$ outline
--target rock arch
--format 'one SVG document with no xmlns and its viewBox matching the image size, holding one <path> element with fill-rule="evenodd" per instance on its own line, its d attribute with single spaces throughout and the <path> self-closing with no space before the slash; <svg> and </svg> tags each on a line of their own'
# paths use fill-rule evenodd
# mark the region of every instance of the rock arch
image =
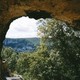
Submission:
<svg viewBox="0 0 80 80">
<path fill-rule="evenodd" d="M 0 0 L 0 53 L 1 51 L 2 45 L 3 45 L 2 43 L 5 37 L 5 35 L 9 27 L 10 22 L 15 19 L 22 16 L 27 16 L 27 14 L 29 14 L 32 10 L 32 12 L 36 11 L 37 12 L 44 11 L 50 14 L 49 17 L 54 17 L 58 19 L 62 20 L 70 24 L 71 24 L 71 26 L 77 29 L 80 29 L 80 0 L 15 0 L 17 1 L 13 0 Z M 1 60 L 1 56 L 0 58 Z M 1 70 L 1 66 L 0 67 Z M 1 65 L 1 62 L 0 64 Z"/>
</svg>

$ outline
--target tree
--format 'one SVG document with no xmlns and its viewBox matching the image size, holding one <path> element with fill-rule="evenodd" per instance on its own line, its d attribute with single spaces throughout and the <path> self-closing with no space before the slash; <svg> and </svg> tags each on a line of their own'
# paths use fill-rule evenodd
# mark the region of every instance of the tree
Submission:
<svg viewBox="0 0 80 80">
<path fill-rule="evenodd" d="M 31 53 L 22 53 L 18 55 L 17 54 L 17 53 L 10 49 L 4 49 L 3 54 L 2 56 L 8 60 L 9 68 L 12 70 L 10 71 L 15 71 L 19 74 L 23 75 L 24 79 L 27 80 L 79 80 L 80 78 L 80 63 L 79 65 L 80 59 L 80 41 L 80 37 L 79 33 L 72 28 L 68 27 L 69 26 L 65 23 L 61 21 L 54 19 L 48 19 L 44 20 L 40 20 L 39 29 L 39 33 L 41 40 L 40 46 L 38 48 L 35 52 Z"/>
<path fill-rule="evenodd" d="M 52 19 L 46 19 L 46 21 L 43 20 L 41 25 L 39 27 L 39 35 L 41 36 L 42 40 L 42 41 L 47 47 L 49 51 L 49 53 L 53 53 L 54 54 L 53 50 L 54 51 L 57 51 L 59 55 L 59 56 L 64 64 L 63 63 L 64 67 L 64 72 L 66 68 L 67 70 L 68 68 L 68 72 L 66 69 L 66 77 L 68 77 L 72 80 L 76 80 L 74 79 L 79 78 L 80 74 L 79 76 L 80 72 L 80 68 L 79 65 L 80 67 L 79 61 L 80 63 L 80 48 L 79 50 L 80 46 L 80 41 L 79 34 L 77 33 L 78 35 L 76 35 L 76 31 L 73 29 L 67 26 L 66 23 L 63 22 L 58 20 Z"/>
<path fill-rule="evenodd" d="M 11 48 L 5 47 L 3 47 L 3 49 L 1 53 L 2 55 L 3 60 L 5 60 L 8 65 L 8 67 L 11 71 L 12 72 L 16 71 L 15 70 L 17 60 L 17 56 L 18 56 L 16 52 Z"/>
</svg>

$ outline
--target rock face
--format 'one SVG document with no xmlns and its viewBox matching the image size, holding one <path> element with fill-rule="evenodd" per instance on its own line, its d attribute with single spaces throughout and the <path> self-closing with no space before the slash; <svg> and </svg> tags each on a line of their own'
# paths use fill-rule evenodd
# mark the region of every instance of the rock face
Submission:
<svg viewBox="0 0 80 80">
<path fill-rule="evenodd" d="M 44 11 L 50 14 L 50 17 L 53 17 L 64 21 L 70 24 L 71 24 L 71 26 L 77 29 L 80 29 L 80 0 L 0 0 L 0 53 L 1 51 L 2 45 L 3 45 L 2 43 L 5 37 L 5 35 L 9 27 L 9 24 L 15 19 L 21 16 L 28 16 L 26 15 L 30 13 L 28 12 L 33 13 L 34 11 L 40 13 L 38 12 Z M 1 66 L 1 62 L 0 64 Z M 35 17 L 36 19 L 36 16 Z"/>
</svg>

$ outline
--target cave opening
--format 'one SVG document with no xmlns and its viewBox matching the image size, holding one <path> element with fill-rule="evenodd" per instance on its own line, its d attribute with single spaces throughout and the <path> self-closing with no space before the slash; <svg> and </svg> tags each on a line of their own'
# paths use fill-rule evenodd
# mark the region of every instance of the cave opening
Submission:
<svg viewBox="0 0 80 80">
<path fill-rule="evenodd" d="M 44 20 L 48 18 L 50 18 L 51 20 L 52 16 L 51 13 L 48 12 L 43 10 L 35 10 L 31 11 L 32 10 L 28 11 L 26 11 L 25 10 L 26 16 L 17 17 L 10 20 L 10 22 L 8 24 L 9 28 L 6 34 L 5 38 L 9 38 L 7 39 L 14 38 L 19 38 L 17 39 L 22 38 L 34 38 L 32 37 L 37 38 L 38 38 L 37 32 L 38 30 L 37 25 L 38 27 L 37 23 L 39 19 L 44 19 Z M 31 27 L 27 27 L 27 26 L 31 26 Z M 30 31 L 28 34 L 29 29 Z M 33 25 L 35 27 L 32 27 Z M 3 44 L 4 46 L 4 41 Z"/>
<path fill-rule="evenodd" d="M 1 54 L 3 61 L 3 62 L 6 66 L 6 62 L 8 65 L 8 67 L 6 67 L 6 71 L 3 72 L 3 76 L 5 77 L 6 76 L 11 76 L 8 74 L 12 74 L 10 73 L 9 73 L 8 69 L 10 69 L 12 73 L 13 71 L 14 73 L 14 68 L 15 66 L 12 67 L 11 65 L 13 64 L 9 65 L 9 64 L 14 62 L 15 65 L 16 61 L 15 60 L 19 58 L 17 56 L 20 51 L 22 53 L 25 49 L 24 49 L 25 47 L 23 47 L 22 46 L 24 42 L 24 46 L 27 44 L 28 46 L 27 48 L 26 46 L 26 49 L 27 51 L 28 49 L 29 47 L 29 51 L 26 52 L 32 51 L 35 50 L 34 46 L 39 45 L 40 40 L 37 35 L 37 25 L 38 27 L 37 23 L 39 19 L 41 19 L 52 18 L 50 13 L 49 13 L 45 11 L 41 10 L 42 11 L 29 11 L 27 12 L 25 11 L 27 15 L 28 16 L 23 16 L 14 18 L 10 20 L 8 24 L 9 28 L 5 36 L 5 40 L 3 42 L 3 48 Z M 28 41 L 26 44 L 26 41 L 26 40 L 23 38 L 28 38 L 27 42 Z M 14 59 L 10 59 L 13 57 L 15 56 L 15 57 Z M 20 44 L 17 44 L 18 40 Z M 22 19 L 23 17 L 25 19 Z M 22 20 L 20 21 L 21 18 Z M 27 31 L 27 35 L 26 33 Z M 6 73 L 7 71 L 7 75 Z M 27 26 L 29 27 L 26 27 Z M 32 39 L 34 40 L 31 40 Z M 22 52 L 21 50 L 22 49 Z M 10 61 L 11 60 L 13 61 Z"/>
<path fill-rule="evenodd" d="M 3 42 L 3 46 L 12 48 L 12 49 L 18 53 L 19 52 L 29 52 L 30 50 L 30 52 L 35 50 L 35 48 L 38 44 L 39 46 L 39 38 L 37 34 L 38 30 L 38 27 L 37 22 L 39 21 L 33 18 L 29 18 L 27 15 L 26 17 L 24 16 L 21 17 L 16 19 L 12 21 L 7 32 L 5 36 L 5 40 Z"/>
<path fill-rule="evenodd" d="M 11 27 L 9 27 L 8 31 L 9 31 L 10 28 L 15 31 L 14 32 L 10 31 L 11 32 L 10 35 L 6 35 L 6 37 L 5 38 L 10 38 L 11 39 L 11 38 L 14 38 L 14 40 L 13 41 L 9 40 L 9 41 L 7 40 L 7 42 L 9 42 L 10 45 L 10 42 L 11 42 L 11 45 L 14 47 L 17 46 L 17 48 L 19 48 L 18 50 L 19 52 L 16 51 L 16 52 L 13 51 L 12 48 L 7 48 L 5 50 L 3 50 L 3 53 L 4 55 L 2 55 L 3 56 L 3 59 L 7 59 L 3 61 L 5 64 L 6 60 L 8 61 L 8 65 L 10 66 L 8 68 L 11 69 L 11 72 L 14 74 L 15 72 L 16 74 L 22 73 L 20 72 L 21 69 L 23 69 L 22 67 L 25 67 L 23 65 L 25 65 L 24 63 L 22 64 L 20 63 L 20 66 L 17 63 L 19 63 L 19 60 L 22 60 L 24 62 L 24 61 L 27 61 L 27 59 L 26 59 L 26 54 L 24 56 L 21 56 L 22 58 L 20 59 L 18 55 L 20 55 L 18 54 L 20 52 L 20 48 L 22 48 L 24 52 L 24 47 L 21 46 L 23 45 L 24 42 L 26 45 L 25 40 L 22 41 L 22 40 L 20 40 L 20 44 L 19 45 L 17 44 L 17 39 L 30 38 L 30 39 L 34 37 L 35 38 L 39 37 L 37 36 L 37 32 L 35 33 L 35 31 L 37 31 L 37 27 L 36 24 L 37 24 L 37 22 L 40 19 L 45 21 L 45 19 L 49 18 L 48 19 L 53 19 L 50 14 L 49 14 L 48 13 L 46 14 L 46 12 L 45 11 L 29 11 L 29 12 L 26 12 L 27 15 L 27 17 L 23 16 L 16 19 L 14 19 L 14 21 L 12 21 L 12 23 L 10 23 L 10 26 L 13 25 L 13 22 L 17 21 L 18 19 L 21 19 L 21 21 L 20 20 L 18 22 L 16 22 L 17 25 L 12 26 L 12 28 Z M 63 28 L 60 29 L 63 29 L 63 31 L 65 31 L 65 33 L 70 38 L 69 36 L 73 34 L 70 34 L 70 31 L 69 32 L 66 31 L 71 30 L 68 27 L 65 27 L 65 26 L 68 26 L 64 23 Z M 80 38 L 80 34 L 77 33 L 77 32 L 75 34 L 77 38 Z M 13 70 L 16 70 L 15 67 L 17 65 L 18 67 L 21 67 L 19 68 L 19 71 L 17 67 L 17 72 Z M 69 46 L 71 46 L 71 43 L 69 41 L 67 42 L 69 44 Z M 26 34 L 25 32 L 28 32 L 28 35 L 23 35 Z M 37 42 L 37 40 L 35 40 L 31 42 Z M 52 36 L 49 36 L 49 38 L 52 38 Z M 59 37 L 60 36 L 60 34 L 58 34 L 59 36 L 56 37 Z M 20 32 L 16 32 L 16 30 Z M 29 26 L 26 28 L 26 26 Z M 65 40 L 65 42 L 68 40 Z M 15 43 L 15 45 L 12 44 Z M 74 43 L 73 43 L 73 46 L 74 46 Z M 79 54 L 76 54 L 76 55 L 79 55 Z M 31 58 L 34 59 L 34 57 Z M 7 72 L 4 72 L 4 74 Z M 14 76 L 14 75 L 11 75 L 11 76 Z M 23 20 L 23 18 L 25 19 Z M 29 47 L 30 49 L 32 49 Z M 6 52 L 6 54 L 4 54 Z M 24 69 L 25 71 L 26 69 Z M 8 76 L 7 74 L 6 76 Z M 42 14 L 44 14 L 42 15 Z M 27 21 L 25 22 L 25 21 Z M 34 23 L 36 23 L 34 24 Z M 34 28 L 33 27 L 34 26 Z M 16 27 L 14 28 L 14 27 Z M 55 29 L 57 29 L 55 28 Z M 57 30 L 55 32 L 56 32 Z M 29 32 L 30 31 L 30 33 Z M 8 34 L 8 32 L 7 33 Z M 17 34 L 18 33 L 18 35 Z M 11 35 L 11 34 L 13 34 Z M 71 38 L 73 40 L 73 39 Z M 6 44 L 6 42 L 5 43 Z M 22 44 L 20 45 L 20 44 Z M 33 62 L 35 62 L 33 61 Z M 6 70 L 7 71 L 7 69 Z M 10 74 L 12 74 L 10 73 Z M 40 12 L 40 13 L 39 12 Z M 27 23 L 28 23 L 28 24 Z M 55 25 L 56 26 L 56 25 Z M 49 29 L 49 28 L 48 28 Z M 26 31 L 27 30 L 27 31 Z M 22 32 L 22 33 L 21 33 Z M 72 32 L 71 32 L 72 33 Z M 79 32 L 80 33 L 80 32 Z M 47 33 L 46 33 L 47 34 Z M 26 37 L 27 36 L 27 37 Z M 16 42 L 15 42 L 16 41 Z M 29 43 L 29 42 L 28 42 Z M 70 43 L 70 44 L 69 44 Z M 29 44 L 28 44 L 29 45 Z M 25 45 L 24 45 L 25 46 Z M 30 45 L 31 46 L 31 45 Z M 58 45 L 59 46 L 59 45 Z M 66 47 L 66 46 L 65 46 Z M 17 52 L 17 53 L 16 53 Z M 24 54 L 24 53 L 23 53 Z M 24 72 L 24 71 L 23 71 Z M 18 73 L 19 72 L 19 73 Z M 25 74 L 26 75 L 26 74 Z"/>
<path fill-rule="evenodd" d="M 14 73 L 15 75 L 14 71 L 15 67 L 16 66 L 12 64 L 16 64 L 17 58 L 18 60 L 18 55 L 21 54 L 27 53 L 31 53 L 36 50 L 36 47 L 39 46 L 39 42 L 40 40 L 37 35 L 37 29 L 38 31 L 37 25 L 38 27 L 37 22 L 39 20 L 37 20 L 33 18 L 29 18 L 27 15 L 26 17 L 24 16 L 21 17 L 14 20 L 10 23 L 9 28 L 5 36 L 5 40 L 3 42 L 3 46 L 2 50 L 1 55 L 3 61 L 2 61 L 5 65 L 9 65 L 6 67 L 6 71 L 3 72 L 3 76 L 5 77 L 14 76 L 10 74 Z M 11 66 L 12 65 L 14 66 Z"/>
</svg>

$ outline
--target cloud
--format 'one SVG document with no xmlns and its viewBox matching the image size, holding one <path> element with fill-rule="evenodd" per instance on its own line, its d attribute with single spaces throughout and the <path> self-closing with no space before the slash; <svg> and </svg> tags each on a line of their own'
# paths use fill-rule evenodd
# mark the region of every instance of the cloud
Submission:
<svg viewBox="0 0 80 80">
<path fill-rule="evenodd" d="M 13 21 L 10 25 L 10 27 L 6 35 L 6 38 L 27 38 L 34 37 L 38 37 L 37 34 L 38 29 L 37 31 L 38 28 L 38 25 L 36 24 L 37 22 L 38 21 L 34 19 L 30 19 L 29 17 L 21 17 Z"/>
</svg>

